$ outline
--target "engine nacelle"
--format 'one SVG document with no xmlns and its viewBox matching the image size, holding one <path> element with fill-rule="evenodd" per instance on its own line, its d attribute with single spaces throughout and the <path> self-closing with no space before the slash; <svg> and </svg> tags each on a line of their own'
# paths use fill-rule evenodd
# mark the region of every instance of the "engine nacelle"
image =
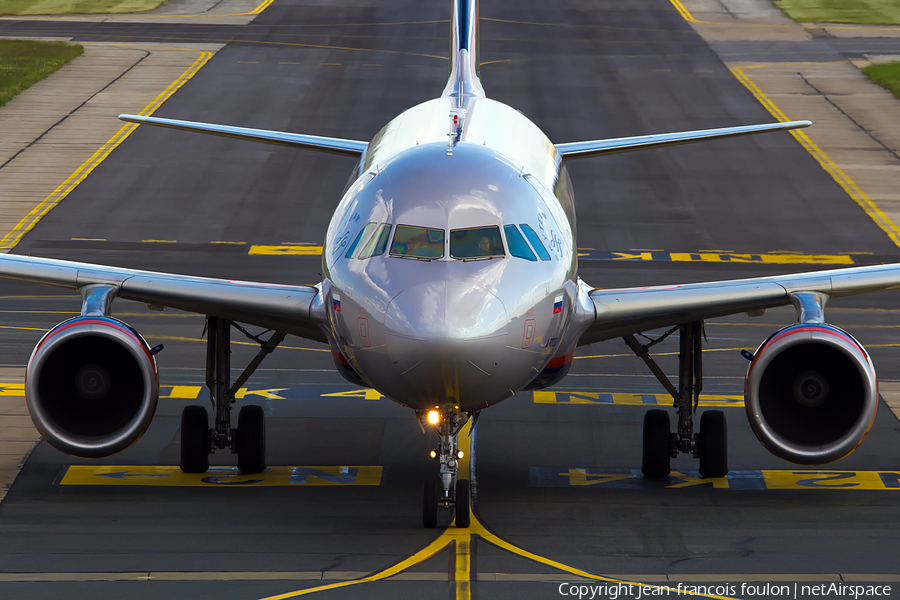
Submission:
<svg viewBox="0 0 900 600">
<path fill-rule="evenodd" d="M 158 401 L 158 377 L 156 361 L 144 339 L 126 323 L 107 317 L 77 317 L 60 324 L 46 334 L 36 346 L 28 363 L 25 388 L 27 403 L 34 424 L 44 438 L 54 447 L 71 455 L 89 458 L 105 457 L 125 449 L 142 435 L 152 420 Z"/>
<path fill-rule="evenodd" d="M 809 465 L 829 463 L 846 456 L 862 442 L 873 423 L 878 403 L 877 378 L 868 353 L 852 336 L 838 328 L 824 324 L 797 324 L 785 328 L 770 336 L 758 349 L 748 371 L 745 383 L 745 407 L 753 431 L 766 448 L 776 456 L 795 463 Z"/>
</svg>

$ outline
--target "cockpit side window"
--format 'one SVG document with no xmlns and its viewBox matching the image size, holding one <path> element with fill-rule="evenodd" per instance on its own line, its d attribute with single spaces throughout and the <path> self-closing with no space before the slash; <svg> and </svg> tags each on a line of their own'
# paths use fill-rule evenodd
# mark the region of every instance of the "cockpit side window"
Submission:
<svg viewBox="0 0 900 600">
<path fill-rule="evenodd" d="M 369 239 L 378 224 L 374 222 L 369 222 L 360 232 L 349 248 L 344 257 L 350 259 L 361 241 Z"/>
<path fill-rule="evenodd" d="M 375 234 L 371 236 L 365 244 L 359 254 L 358 259 L 367 259 L 374 256 L 378 256 L 384 253 L 390 238 L 391 224 L 385 223 L 379 226 Z"/>
<path fill-rule="evenodd" d="M 550 255 L 541 241 L 537 233 L 527 224 L 520 224 L 521 229 L 542 261 L 546 261 L 550 260 Z"/>
<path fill-rule="evenodd" d="M 535 255 L 529 247 L 521 233 L 515 225 L 505 225 L 504 229 L 510 254 L 515 257 L 522 258 L 531 261 L 537 261 Z"/>
<path fill-rule="evenodd" d="M 445 232 L 441 229 L 434 229 L 404 225 L 397 225 L 390 250 L 392 256 L 430 260 L 442 258 L 444 254 L 444 240 Z"/>
<path fill-rule="evenodd" d="M 498 225 L 485 227 L 451 230 L 450 235 L 450 256 L 455 259 L 464 260 L 486 259 L 505 256 L 504 248 Z"/>
</svg>

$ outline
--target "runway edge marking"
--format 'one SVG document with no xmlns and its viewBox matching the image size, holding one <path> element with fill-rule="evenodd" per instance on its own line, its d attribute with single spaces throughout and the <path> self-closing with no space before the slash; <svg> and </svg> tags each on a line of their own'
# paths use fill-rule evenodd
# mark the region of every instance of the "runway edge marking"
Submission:
<svg viewBox="0 0 900 600">
<path fill-rule="evenodd" d="M 79 166 L 75 171 L 46 198 L 27 214 L 0 242 L 0 251 L 9 251 L 19 243 L 24 235 L 34 228 L 39 221 L 66 197 L 119 145 L 137 128 L 137 124 L 131 123 L 121 127 L 117 132 L 86 161 Z M 214 54 L 210 51 L 185 48 L 171 48 L 155 46 L 153 48 L 181 50 L 201 53 L 189 68 L 185 71 L 139 113 L 144 116 L 151 115 L 185 83 L 193 77 L 208 61 Z M 132 46 L 135 44 L 111 44 Z"/>
</svg>

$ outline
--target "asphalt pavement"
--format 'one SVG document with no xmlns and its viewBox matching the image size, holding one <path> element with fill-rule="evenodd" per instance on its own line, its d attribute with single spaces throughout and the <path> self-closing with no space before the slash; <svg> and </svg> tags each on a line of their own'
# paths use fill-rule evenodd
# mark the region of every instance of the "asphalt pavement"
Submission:
<svg viewBox="0 0 900 600">
<path fill-rule="evenodd" d="M 678 458 L 673 479 L 655 483 L 639 479 L 641 420 L 648 404 L 665 403 L 661 388 L 620 341 L 581 348 L 571 375 L 547 395 L 521 394 L 482 415 L 476 430 L 477 525 L 470 533 L 421 529 L 421 481 L 435 469 L 427 454 L 436 440 L 423 436 L 409 410 L 354 388 L 339 378 L 324 347 L 290 338 L 247 385 L 241 403 L 262 403 L 268 417 L 269 464 L 289 468 L 251 484 L 227 470 L 213 471 L 209 481 L 184 482 L 164 467 L 177 464 L 181 407 L 204 400 L 202 317 L 173 312 L 151 313 L 141 305 L 116 301 L 115 312 L 165 349 L 159 356 L 163 399 L 147 435 L 126 451 L 103 461 L 105 472 L 77 470 L 87 463 L 39 444 L 0 508 L 0 597 L 131 597 L 264 598 L 303 589 L 377 579 L 321 591 L 321 597 L 543 598 L 560 596 L 560 584 L 590 574 L 658 585 L 737 585 L 718 597 L 778 597 L 771 585 L 860 582 L 900 586 L 897 554 L 898 420 L 884 405 L 863 447 L 826 470 L 793 466 L 770 456 L 751 434 L 740 404 L 746 361 L 739 355 L 796 318 L 792 310 L 774 310 L 755 320 L 741 315 L 709 323 L 705 370 L 708 401 L 724 405 L 729 423 L 731 479 L 699 483 L 693 459 Z M 812 269 L 819 266 L 733 259 L 735 255 L 851 256 L 858 264 L 900 257 L 897 246 L 794 139 L 786 133 L 572 162 L 584 280 L 595 286 L 610 287 L 734 278 Z M 12 252 L 236 279 L 308 284 L 321 279 L 318 256 L 298 253 L 253 254 L 252 246 L 318 245 L 354 163 L 348 159 L 141 126 L 32 230 Z M 277 0 L 247 26 L 4 21 L 0 34 L 70 34 L 74 40 L 169 40 L 227 44 L 154 115 L 366 140 L 399 111 L 439 94 L 446 80 L 450 3 L 392 2 L 293 3 Z M 668 1 L 482 3 L 482 81 L 488 96 L 519 108 L 557 142 L 771 121 L 770 115 Z M 41 332 L 79 309 L 77 296 L 6 283 L 0 289 L 5 327 L 0 366 L 23 367 Z M 881 378 L 898 380 L 896 333 L 900 294 L 890 293 L 835 302 L 826 314 L 867 344 Z M 652 260 L 620 261 L 605 253 L 651 252 Z M 235 367 L 253 356 L 252 344 L 235 348 Z M 698 255 L 695 261 L 656 260 L 653 253 Z M 672 372 L 674 345 L 665 342 L 660 363 Z M 212 462 L 220 468 L 235 464 L 234 456 L 219 453 Z M 765 593 L 739 591 L 748 582 L 770 584 Z M 384 570 L 398 564 L 406 567 L 388 579 Z"/>
</svg>

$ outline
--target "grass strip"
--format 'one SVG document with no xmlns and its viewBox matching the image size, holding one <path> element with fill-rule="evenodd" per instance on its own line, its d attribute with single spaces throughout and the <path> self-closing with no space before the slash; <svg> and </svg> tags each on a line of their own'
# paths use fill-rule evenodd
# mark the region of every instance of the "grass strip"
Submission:
<svg viewBox="0 0 900 600">
<path fill-rule="evenodd" d="M 49 42 L 26 40 L 0 40 L 0 107 L 15 96 L 39 81 L 47 77 L 84 51 L 83 47 L 62 42 Z"/>
<path fill-rule="evenodd" d="M 844 23 L 890 25 L 900 25 L 900 3 L 896 0 L 775 0 L 775 4 L 796 22 Z"/>
<path fill-rule="evenodd" d="M 872 81 L 892 92 L 896 97 L 900 98 L 900 62 L 887 62 L 885 63 L 878 63 L 870 65 L 862 69 L 865 74 L 869 76 Z"/>
<path fill-rule="evenodd" d="M 99 13 L 103 14 L 144 12 L 157 8 L 168 0 L 0 0 L 0 14 L 11 15 L 38 15 L 61 14 L 92 14 Z"/>
</svg>

